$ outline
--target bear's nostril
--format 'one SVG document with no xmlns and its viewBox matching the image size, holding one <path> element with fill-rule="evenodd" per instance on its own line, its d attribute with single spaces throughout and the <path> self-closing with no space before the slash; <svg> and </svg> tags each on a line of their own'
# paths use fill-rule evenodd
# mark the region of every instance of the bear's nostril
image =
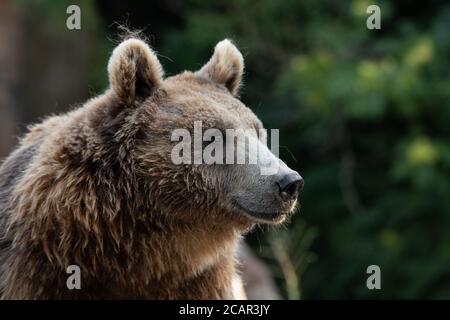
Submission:
<svg viewBox="0 0 450 320">
<path fill-rule="evenodd" d="M 298 191 L 303 187 L 304 183 L 304 181 L 302 177 L 296 172 L 292 173 L 290 173 L 285 175 L 281 177 L 281 179 L 276 182 L 278 186 L 280 194 L 284 201 L 285 200 L 290 200 L 297 196 Z"/>
</svg>

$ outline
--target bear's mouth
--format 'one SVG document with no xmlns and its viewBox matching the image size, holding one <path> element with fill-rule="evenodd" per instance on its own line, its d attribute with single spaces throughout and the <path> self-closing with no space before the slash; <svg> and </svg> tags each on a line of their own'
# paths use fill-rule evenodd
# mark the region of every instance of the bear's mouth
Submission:
<svg viewBox="0 0 450 320">
<path fill-rule="evenodd" d="M 289 213 L 287 212 L 258 212 L 251 210 L 248 209 L 239 204 L 237 201 L 233 201 L 234 206 L 238 208 L 239 212 L 246 216 L 248 218 L 255 221 L 255 222 L 260 223 L 277 224 L 283 222 Z"/>
</svg>

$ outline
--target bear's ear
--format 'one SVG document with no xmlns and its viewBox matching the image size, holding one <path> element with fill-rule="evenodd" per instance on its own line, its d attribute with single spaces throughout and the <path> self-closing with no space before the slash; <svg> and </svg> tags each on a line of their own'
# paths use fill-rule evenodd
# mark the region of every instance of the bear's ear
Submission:
<svg viewBox="0 0 450 320">
<path fill-rule="evenodd" d="M 127 105 L 133 105 L 136 100 L 143 100 L 150 96 L 156 87 L 161 84 L 163 77 L 163 69 L 156 55 L 144 41 L 135 38 L 131 38 L 124 41 L 117 46 L 113 51 L 108 64 L 109 81 L 112 88 L 121 101 Z"/>
<path fill-rule="evenodd" d="M 239 88 L 241 84 L 244 66 L 243 56 L 233 43 L 230 40 L 226 39 L 218 43 L 215 47 L 213 57 L 196 73 L 202 76 L 209 78 L 217 83 L 224 85 L 233 95 L 237 95 Z"/>
</svg>

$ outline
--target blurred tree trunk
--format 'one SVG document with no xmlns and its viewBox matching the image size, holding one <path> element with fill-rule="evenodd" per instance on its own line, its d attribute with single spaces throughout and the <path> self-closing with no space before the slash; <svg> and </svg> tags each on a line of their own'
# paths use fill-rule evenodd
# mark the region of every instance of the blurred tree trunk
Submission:
<svg viewBox="0 0 450 320">
<path fill-rule="evenodd" d="M 23 133 L 26 126 L 49 114 L 67 111 L 71 105 L 85 101 L 95 86 L 97 90 L 102 90 L 104 84 L 99 85 L 92 70 L 99 70 L 98 63 L 105 64 L 105 58 L 99 59 L 98 49 L 104 43 L 98 44 L 98 31 L 92 6 L 87 5 L 83 6 L 82 30 L 68 30 L 65 23 L 67 16 L 64 5 L 60 8 L 55 4 L 55 14 L 47 14 L 42 10 L 37 10 L 37 4 L 30 2 L 17 2 L 13 0 L 0 0 L 0 69 L 0 158 L 5 157 L 12 149 L 17 142 L 17 136 Z M 101 75 L 106 80 L 106 65 Z"/>
<path fill-rule="evenodd" d="M 22 46 L 23 30 L 22 13 L 20 9 L 13 5 L 11 1 L 5 0 L 0 2 L 0 37 L 1 41 L 0 50 L 0 125 L 0 158 L 2 158 L 10 152 L 16 142 L 17 128 L 19 117 L 19 112 L 21 109 L 20 78 L 21 73 L 20 68 L 23 57 L 23 50 Z"/>
</svg>

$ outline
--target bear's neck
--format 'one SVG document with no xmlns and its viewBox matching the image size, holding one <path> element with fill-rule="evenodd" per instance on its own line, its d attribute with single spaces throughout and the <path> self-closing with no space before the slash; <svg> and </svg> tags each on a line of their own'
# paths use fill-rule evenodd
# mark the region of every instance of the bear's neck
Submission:
<svg viewBox="0 0 450 320">
<path fill-rule="evenodd" d="M 133 286 L 128 289 L 133 297 L 139 293 L 142 297 L 159 298 L 191 298 L 194 293 L 189 290 L 189 294 L 183 295 L 184 290 L 179 289 L 189 281 L 191 287 L 203 286 L 196 282 L 206 283 L 215 279 L 221 284 L 220 293 L 215 293 L 217 298 L 229 297 L 232 279 L 235 275 L 235 258 L 238 244 L 244 231 L 235 225 L 231 224 L 205 222 L 192 224 L 180 221 L 166 221 L 158 219 L 138 220 L 131 223 L 124 213 L 123 218 L 119 217 L 115 220 L 102 225 L 108 225 L 103 231 L 104 235 L 109 233 L 113 236 L 102 236 L 109 239 L 110 243 L 103 242 L 103 249 L 101 254 L 89 254 L 94 260 L 89 265 L 98 266 L 111 273 L 110 277 L 114 279 L 119 287 L 124 283 L 127 288 L 131 282 Z M 92 270 L 95 279 L 102 270 Z M 167 295 L 175 292 L 181 292 L 178 297 Z M 198 296 L 207 299 L 211 293 L 203 292 L 207 296 Z M 120 234 L 116 243 L 116 234 Z"/>
</svg>

